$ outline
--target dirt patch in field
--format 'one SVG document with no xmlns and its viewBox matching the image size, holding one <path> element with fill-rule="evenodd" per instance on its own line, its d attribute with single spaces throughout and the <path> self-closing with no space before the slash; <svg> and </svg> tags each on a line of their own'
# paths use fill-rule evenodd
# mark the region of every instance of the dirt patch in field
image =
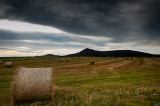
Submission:
<svg viewBox="0 0 160 106">
<path fill-rule="evenodd" d="M 80 68 L 93 67 L 98 67 L 110 64 L 124 60 L 125 59 L 114 60 L 116 59 L 112 60 L 108 60 L 97 62 L 96 63 L 96 64 L 92 66 L 90 65 L 89 64 L 89 63 L 78 64 L 68 65 L 61 66 L 55 67 L 56 69 L 67 68 Z"/>
<path fill-rule="evenodd" d="M 109 69 L 110 70 L 120 68 L 124 67 L 131 63 L 132 61 L 129 60 L 128 62 L 128 60 L 120 63 L 111 64 L 113 65 L 109 66 L 108 70 Z"/>
<path fill-rule="evenodd" d="M 151 59 L 149 60 L 153 62 L 152 63 L 156 64 L 160 64 L 160 61 L 156 59 Z"/>
</svg>

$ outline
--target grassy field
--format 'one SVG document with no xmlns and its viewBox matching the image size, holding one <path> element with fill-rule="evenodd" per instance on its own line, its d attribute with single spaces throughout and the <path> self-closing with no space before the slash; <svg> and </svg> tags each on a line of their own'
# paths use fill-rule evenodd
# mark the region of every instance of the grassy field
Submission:
<svg viewBox="0 0 160 106">
<path fill-rule="evenodd" d="M 80 106 L 82 105 L 87 106 L 91 105 L 96 106 L 100 105 L 117 106 L 123 105 L 134 106 L 140 105 L 149 106 L 153 106 L 160 103 L 160 58 L 135 58 L 132 60 L 128 60 L 125 58 L 120 58 L 116 59 L 116 58 L 107 59 L 100 57 L 87 57 L 79 59 L 79 58 L 72 59 L 74 58 L 69 58 L 71 62 L 59 62 L 60 58 L 40 58 L 36 59 L 32 58 L 20 58 L 14 59 L 14 68 L 5 68 L 4 62 L 8 60 L 13 60 L 11 59 L 0 59 L 4 61 L 0 68 L 0 106 L 9 106 L 11 103 L 11 83 L 13 80 L 13 74 L 18 66 L 31 67 L 53 67 L 54 71 L 55 81 L 55 91 L 54 100 L 50 102 L 50 101 L 37 102 L 26 104 L 21 104 L 24 105 L 54 105 L 58 106 L 65 105 L 72 105 Z M 89 65 L 89 62 L 93 59 L 96 63 L 96 65 Z"/>
</svg>

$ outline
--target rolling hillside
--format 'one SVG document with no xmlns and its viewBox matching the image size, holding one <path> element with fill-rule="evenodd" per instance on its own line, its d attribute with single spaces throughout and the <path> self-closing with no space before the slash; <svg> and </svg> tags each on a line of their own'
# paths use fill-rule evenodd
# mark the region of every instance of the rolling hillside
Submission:
<svg viewBox="0 0 160 106">
<path fill-rule="evenodd" d="M 70 57 L 75 56 L 88 56 L 103 57 L 160 57 L 160 55 L 156 55 L 142 52 L 129 50 L 122 50 L 108 51 L 98 51 L 91 49 L 87 48 L 77 53 L 68 55 L 66 55 Z"/>
</svg>

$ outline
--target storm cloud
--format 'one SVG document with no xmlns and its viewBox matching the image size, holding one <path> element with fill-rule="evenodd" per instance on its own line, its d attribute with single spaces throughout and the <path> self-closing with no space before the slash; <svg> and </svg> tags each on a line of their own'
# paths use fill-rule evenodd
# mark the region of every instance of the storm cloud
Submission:
<svg viewBox="0 0 160 106">
<path fill-rule="evenodd" d="M 41 48 L 45 48 L 54 49 L 57 47 L 72 48 L 72 47 L 80 49 L 87 47 L 85 46 L 100 50 L 125 49 L 129 49 L 140 50 L 145 52 L 154 53 L 159 53 L 160 51 L 156 50 L 160 47 L 160 11 L 160 0 L 0 0 L 0 19 L 14 21 L 16 20 L 35 24 L 53 27 L 58 29 L 65 33 L 58 34 L 38 33 L 23 33 L 8 31 L 0 29 L 0 39 L 1 47 L 2 49 L 5 45 L 6 49 L 9 45 L 7 41 L 13 42 L 13 46 L 15 44 L 15 40 L 20 43 L 23 42 L 23 46 L 30 45 L 31 48 L 37 46 Z M 44 44 L 41 42 L 48 42 L 48 44 Z M 39 43 L 42 44 L 41 47 L 37 44 Z M 107 38 L 104 41 L 103 38 Z"/>
</svg>

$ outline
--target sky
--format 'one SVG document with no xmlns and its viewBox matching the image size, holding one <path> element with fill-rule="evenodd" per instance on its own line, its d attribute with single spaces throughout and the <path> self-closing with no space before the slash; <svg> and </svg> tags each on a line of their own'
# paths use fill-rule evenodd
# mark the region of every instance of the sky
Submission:
<svg viewBox="0 0 160 106">
<path fill-rule="evenodd" d="M 80 51 L 86 48 L 90 48 L 96 50 L 102 51 L 119 50 L 132 50 L 145 52 L 155 54 L 160 54 L 160 0 L 0 0 L 0 57 L 21 56 L 37 56 L 47 54 L 63 55 L 75 53 Z"/>
</svg>

